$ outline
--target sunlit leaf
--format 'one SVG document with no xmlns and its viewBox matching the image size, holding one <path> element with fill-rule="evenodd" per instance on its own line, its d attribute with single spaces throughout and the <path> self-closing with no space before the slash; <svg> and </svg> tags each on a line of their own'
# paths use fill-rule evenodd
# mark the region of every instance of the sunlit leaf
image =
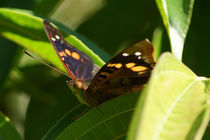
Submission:
<svg viewBox="0 0 210 140">
<path fill-rule="evenodd" d="M 186 36 L 188 30 L 191 22 L 192 11 L 193 9 L 194 0 L 156 0 L 156 3 L 158 7 L 160 12 L 165 26 L 168 33 L 170 42 L 171 44 L 171 48 L 173 53 L 177 58 L 181 60 L 182 58 L 183 49 L 184 43 Z"/>
<path fill-rule="evenodd" d="M 129 133 L 129 137 L 128 140 L 141 139 L 168 139 L 172 140 L 197 139 L 201 139 L 210 119 L 210 81 L 203 77 L 198 77 L 189 69 L 173 56 L 168 53 L 164 53 L 160 58 L 153 72 L 147 88 L 144 92 L 139 101 L 137 107 L 136 111 L 133 118 Z"/>
<path fill-rule="evenodd" d="M 80 140 L 87 139 L 96 140 L 101 139 L 99 140 L 119 139 L 123 139 L 126 137 L 130 120 L 132 114 L 135 106 L 136 100 L 138 99 L 139 93 L 132 93 L 130 94 L 124 95 L 109 101 L 91 110 L 80 118 L 67 127 L 66 128 L 57 138 L 57 140 L 63 140 L 76 139 Z"/>
<path fill-rule="evenodd" d="M 21 46 L 22 46 L 37 54 L 43 58 L 47 60 L 59 68 L 63 70 L 64 70 L 64 68 L 61 63 L 60 61 L 48 40 L 44 31 L 42 22 L 43 20 L 42 18 L 35 16 L 29 11 L 16 9 L 0 8 L 0 32 L 2 36 L 7 38 L 8 39 L 13 41 Z M 93 58 L 94 62 L 101 67 L 104 63 L 97 55 L 78 39 L 73 35 L 67 35 L 67 34 L 63 32 L 64 35 L 67 40 L 73 45 L 82 51 L 83 51 Z"/>
</svg>

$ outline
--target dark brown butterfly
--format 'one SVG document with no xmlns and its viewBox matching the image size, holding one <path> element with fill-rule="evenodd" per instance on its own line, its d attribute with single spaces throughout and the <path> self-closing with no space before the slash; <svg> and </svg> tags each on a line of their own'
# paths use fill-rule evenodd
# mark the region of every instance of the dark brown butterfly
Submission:
<svg viewBox="0 0 210 140">
<path fill-rule="evenodd" d="M 137 92 L 141 91 L 148 80 L 150 76 L 152 70 L 155 64 L 153 57 L 153 47 L 151 43 L 147 40 L 142 41 L 135 44 L 121 52 L 114 57 L 108 62 L 100 69 L 96 66 L 94 64 L 91 58 L 84 53 L 80 51 L 66 41 L 58 30 L 53 27 L 50 23 L 44 20 L 44 25 L 45 31 L 55 50 L 58 56 L 72 79 L 70 80 L 69 85 L 81 102 L 93 107 L 98 105 L 108 100 L 126 93 Z"/>
</svg>

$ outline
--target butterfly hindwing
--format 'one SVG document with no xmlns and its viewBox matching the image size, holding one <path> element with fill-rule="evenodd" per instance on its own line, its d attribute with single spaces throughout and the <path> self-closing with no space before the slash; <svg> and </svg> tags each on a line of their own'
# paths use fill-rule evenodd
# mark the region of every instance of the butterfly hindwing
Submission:
<svg viewBox="0 0 210 140">
<path fill-rule="evenodd" d="M 93 79 L 90 84 L 87 90 L 86 95 L 87 100 L 91 100 L 88 102 L 94 106 L 95 106 L 105 101 L 117 96 L 128 93 L 133 92 L 141 91 L 143 87 L 149 78 L 151 71 L 153 68 L 155 64 L 152 54 L 153 54 L 153 47 L 151 43 L 147 40 L 146 40 L 139 42 L 121 52 L 104 65 L 99 71 Z"/>
<path fill-rule="evenodd" d="M 52 26 L 48 21 L 44 20 L 44 24 L 45 32 L 46 32 L 49 39 L 61 61 L 69 74 L 71 76 L 72 80 L 85 81 L 90 81 L 93 77 L 92 71 L 94 66 L 92 59 L 84 53 L 80 51 L 66 41 L 59 31 Z"/>
</svg>

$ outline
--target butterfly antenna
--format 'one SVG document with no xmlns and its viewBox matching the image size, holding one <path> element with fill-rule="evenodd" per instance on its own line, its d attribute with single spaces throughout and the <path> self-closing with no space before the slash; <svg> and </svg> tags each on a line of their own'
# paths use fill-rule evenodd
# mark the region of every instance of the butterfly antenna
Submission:
<svg viewBox="0 0 210 140">
<path fill-rule="evenodd" d="M 70 76 L 63 72 L 57 69 L 42 61 L 36 58 L 27 52 L 28 51 L 23 50 L 23 52 L 35 60 L 39 62 L 52 69 L 57 72 L 62 74 L 72 79 Z"/>
</svg>

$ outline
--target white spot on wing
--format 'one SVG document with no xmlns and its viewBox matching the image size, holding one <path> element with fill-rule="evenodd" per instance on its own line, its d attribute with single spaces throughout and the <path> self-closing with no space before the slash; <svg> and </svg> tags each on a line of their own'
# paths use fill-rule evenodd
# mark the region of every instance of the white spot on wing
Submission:
<svg viewBox="0 0 210 140">
<path fill-rule="evenodd" d="M 141 52 L 135 52 L 136 57 L 137 56 L 140 56 L 141 54 Z"/>
<path fill-rule="evenodd" d="M 57 40 L 53 37 L 51 37 L 52 42 L 53 41 L 55 41 Z"/>
<path fill-rule="evenodd" d="M 138 56 L 138 59 L 141 59 L 141 56 Z"/>
<path fill-rule="evenodd" d="M 55 35 L 55 38 L 59 40 L 60 38 L 60 36 L 59 35 Z"/>
<path fill-rule="evenodd" d="M 62 58 L 63 62 L 65 60 L 63 56 Z"/>
<path fill-rule="evenodd" d="M 127 53 L 123 53 L 122 56 L 126 56 L 125 57 L 130 55 Z"/>
</svg>

